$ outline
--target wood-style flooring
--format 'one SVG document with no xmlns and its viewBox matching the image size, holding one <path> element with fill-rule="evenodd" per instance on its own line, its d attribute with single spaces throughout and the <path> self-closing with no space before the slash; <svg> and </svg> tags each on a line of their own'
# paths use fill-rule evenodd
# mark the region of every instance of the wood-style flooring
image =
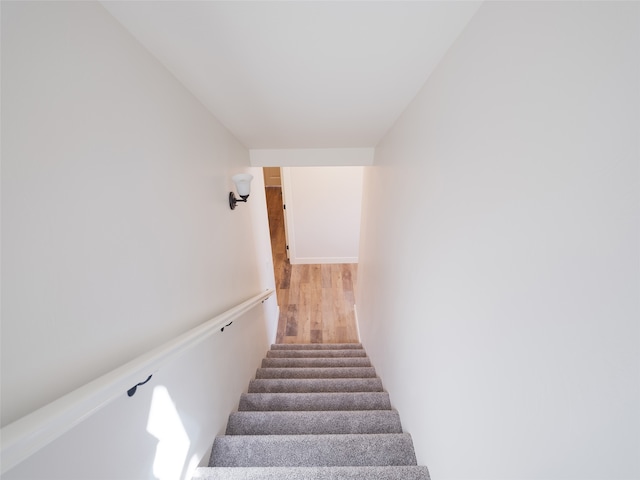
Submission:
<svg viewBox="0 0 640 480">
<path fill-rule="evenodd" d="M 266 193 L 278 303 L 280 311 L 276 343 L 353 343 L 358 342 L 354 308 L 355 298 L 354 293 L 357 274 L 357 264 L 328 264 L 290 265 L 286 255 L 286 244 L 281 189 L 276 187 L 268 187 Z"/>
</svg>

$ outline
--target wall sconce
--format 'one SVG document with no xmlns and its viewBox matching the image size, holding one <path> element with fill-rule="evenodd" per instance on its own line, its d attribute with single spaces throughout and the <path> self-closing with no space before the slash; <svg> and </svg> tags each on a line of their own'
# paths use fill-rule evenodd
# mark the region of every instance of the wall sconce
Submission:
<svg viewBox="0 0 640 480">
<path fill-rule="evenodd" d="M 250 192 L 250 183 L 254 176 L 250 174 L 237 174 L 232 176 L 232 179 L 236 186 L 237 193 L 241 197 L 240 199 L 236 198 L 233 192 L 229 192 L 229 203 L 231 210 L 235 209 L 237 202 L 247 202 Z"/>
</svg>

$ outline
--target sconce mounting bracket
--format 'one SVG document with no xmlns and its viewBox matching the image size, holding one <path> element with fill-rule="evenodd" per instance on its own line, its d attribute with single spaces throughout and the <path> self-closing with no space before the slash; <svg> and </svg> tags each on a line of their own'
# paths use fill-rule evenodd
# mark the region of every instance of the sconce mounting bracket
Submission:
<svg viewBox="0 0 640 480">
<path fill-rule="evenodd" d="M 229 205 L 232 211 L 233 210 L 235 209 L 238 202 L 244 202 L 246 203 L 249 196 L 250 195 L 240 195 L 240 198 L 235 197 L 235 193 L 231 192 L 229 194 Z"/>
</svg>

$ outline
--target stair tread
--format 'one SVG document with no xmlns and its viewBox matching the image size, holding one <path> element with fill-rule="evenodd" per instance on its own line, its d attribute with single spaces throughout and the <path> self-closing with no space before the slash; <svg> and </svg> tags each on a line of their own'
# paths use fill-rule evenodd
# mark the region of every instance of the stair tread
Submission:
<svg viewBox="0 0 640 480">
<path fill-rule="evenodd" d="M 338 466 L 336 467 L 219 467 L 215 468 L 209 467 L 201 467 L 197 469 L 193 477 L 194 480 L 313 480 L 319 479 L 328 480 L 429 480 L 430 478 L 427 467 L 421 466 Z"/>
<path fill-rule="evenodd" d="M 262 368 L 312 368 L 335 367 L 371 367 L 371 363 L 368 357 L 297 357 L 299 358 L 291 357 L 287 358 L 266 358 L 262 360 Z"/>
<path fill-rule="evenodd" d="M 388 433 L 402 433 L 402 428 L 397 410 L 365 410 L 363 411 L 284 411 L 262 412 L 235 412 L 230 415 L 227 426 L 226 435 L 294 435 L 317 434 L 365 434 Z"/>
<path fill-rule="evenodd" d="M 209 466 L 215 467 L 290 466 L 380 466 L 413 465 L 417 464 L 410 434 L 401 433 L 399 434 L 356 434 L 318 435 L 243 435 L 219 436 L 214 440 Z"/>
<path fill-rule="evenodd" d="M 268 368 L 259 368 L 256 372 L 256 379 L 293 378 L 376 378 L 376 373 L 374 367 L 328 367 L 306 368 L 276 368 L 270 367 Z"/>
<path fill-rule="evenodd" d="M 366 352 L 362 349 L 345 349 L 323 350 L 309 350 L 304 349 L 300 350 L 271 350 L 267 351 L 267 358 L 301 358 L 334 357 L 366 357 Z"/>
<path fill-rule="evenodd" d="M 377 377 L 373 378 L 324 378 L 300 379 L 296 378 L 274 379 L 256 379 L 250 381 L 248 391 L 250 393 L 267 393 L 272 392 L 293 393 L 298 392 L 302 393 L 323 392 L 361 392 L 382 391 L 383 389 L 381 380 Z"/>
<path fill-rule="evenodd" d="M 382 410 L 391 409 L 390 399 L 387 392 L 329 392 L 325 393 L 242 393 L 238 411 L 297 411 L 302 410 L 306 411 L 319 410 Z"/>
<path fill-rule="evenodd" d="M 362 344 L 358 343 L 343 343 L 339 344 L 271 344 L 271 350 L 328 350 L 351 349 L 363 349 Z"/>
</svg>

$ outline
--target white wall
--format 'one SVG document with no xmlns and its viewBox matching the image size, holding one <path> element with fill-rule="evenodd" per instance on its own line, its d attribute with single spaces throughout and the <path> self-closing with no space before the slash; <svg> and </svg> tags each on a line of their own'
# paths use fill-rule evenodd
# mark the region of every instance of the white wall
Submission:
<svg viewBox="0 0 640 480">
<path fill-rule="evenodd" d="M 168 480 L 189 479 L 198 462 L 208 462 L 208 452 L 215 435 L 224 433 L 229 413 L 237 409 L 240 393 L 244 391 L 265 353 L 265 338 L 267 334 L 263 319 L 269 308 L 259 308 L 237 320 L 221 334 L 215 335 L 172 363 L 159 370 L 146 385 L 140 387 L 131 399 L 125 394 L 19 465 L 2 476 L 3 480 L 131 479 Z"/>
<path fill-rule="evenodd" d="M 375 163 L 365 174 L 358 303 L 362 339 L 408 431 L 413 435 L 419 462 L 428 465 L 434 479 L 640 479 L 640 258 L 639 251 L 640 14 L 638 2 L 486 2 L 417 96 L 376 149 Z"/>
<path fill-rule="evenodd" d="M 273 279 L 261 175 L 256 175 L 252 199 L 232 212 L 227 203 L 231 174 L 249 170 L 249 152 L 98 4 L 81 2 L 2 2 L 2 425 L 12 421 L 272 285 Z M 276 320 L 274 299 L 247 315 L 247 326 L 235 328 L 157 374 L 138 399 L 123 398 L 62 439 L 23 468 L 33 478 L 153 478 L 151 461 L 155 456 L 156 440 L 146 429 L 151 391 L 156 386 L 167 386 L 191 440 L 186 462 L 198 460 L 234 405 L 268 345 Z M 39 459 L 59 458 L 51 472 Z M 234 352 L 234 360 L 222 355 Z"/>
<path fill-rule="evenodd" d="M 375 148 L 311 148 L 307 149 L 250 149 L 250 160 L 252 166 L 268 167 L 273 166 L 296 166 L 300 167 L 327 166 L 369 166 L 373 163 Z"/>
<path fill-rule="evenodd" d="M 283 193 L 287 208 L 285 212 L 287 221 L 290 262 L 296 264 L 357 263 L 358 259 L 362 194 L 363 167 L 353 166 L 349 167 L 283 167 Z"/>
</svg>

